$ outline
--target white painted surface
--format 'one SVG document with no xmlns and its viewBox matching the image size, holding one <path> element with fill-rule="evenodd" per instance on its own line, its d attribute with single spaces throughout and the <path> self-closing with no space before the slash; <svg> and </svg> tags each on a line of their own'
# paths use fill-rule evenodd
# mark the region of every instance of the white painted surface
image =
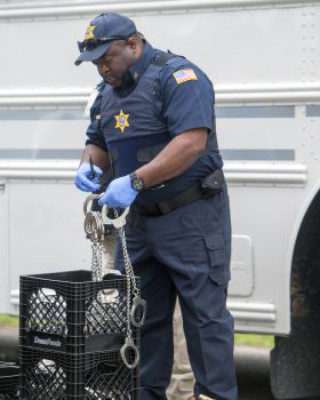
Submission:
<svg viewBox="0 0 320 400">
<path fill-rule="evenodd" d="M 233 235 L 232 242 L 231 276 L 232 278 L 229 287 L 229 293 L 232 293 L 233 296 L 246 297 L 250 297 L 254 290 L 255 285 L 254 278 L 254 261 L 253 246 L 251 238 L 247 236 L 237 235 Z"/>
</svg>

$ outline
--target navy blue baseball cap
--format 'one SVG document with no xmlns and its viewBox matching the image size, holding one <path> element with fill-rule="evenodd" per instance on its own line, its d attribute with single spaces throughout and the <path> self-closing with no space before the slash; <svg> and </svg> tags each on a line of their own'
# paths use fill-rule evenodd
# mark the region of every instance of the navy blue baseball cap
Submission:
<svg viewBox="0 0 320 400">
<path fill-rule="evenodd" d="M 93 61 L 98 59 L 110 48 L 112 41 L 117 40 L 126 39 L 137 32 L 134 22 L 126 16 L 115 13 L 106 13 L 98 16 L 92 20 L 86 30 L 84 39 L 82 42 L 78 42 L 79 49 L 81 53 L 75 62 L 75 65 L 79 65 L 85 61 Z"/>
</svg>

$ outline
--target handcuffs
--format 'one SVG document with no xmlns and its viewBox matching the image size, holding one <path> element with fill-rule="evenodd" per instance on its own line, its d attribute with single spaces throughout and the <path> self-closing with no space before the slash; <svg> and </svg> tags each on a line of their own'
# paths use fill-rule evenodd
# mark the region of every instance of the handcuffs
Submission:
<svg viewBox="0 0 320 400">
<path fill-rule="evenodd" d="M 115 218 L 108 217 L 109 208 L 105 204 L 102 208 L 101 212 L 89 210 L 89 205 L 92 201 L 100 198 L 105 193 L 99 194 L 91 193 L 86 199 L 84 203 L 83 210 L 85 216 L 84 227 L 87 237 L 93 243 L 103 242 L 106 234 L 106 226 L 113 226 L 117 231 L 119 235 L 122 247 L 124 263 L 126 271 L 127 281 L 127 334 L 124 345 L 120 348 L 120 354 L 123 361 L 127 368 L 132 369 L 136 368 L 140 360 L 140 356 L 139 351 L 134 342 L 130 325 L 139 328 L 143 326 L 146 315 L 146 301 L 141 298 L 140 291 L 137 287 L 132 265 L 129 256 L 127 249 L 124 227 L 126 223 L 126 217 L 130 209 L 126 207 L 120 215 L 116 209 L 113 210 Z M 129 354 L 134 354 L 133 361 L 129 360 Z M 132 306 L 131 304 L 132 297 Z"/>
</svg>

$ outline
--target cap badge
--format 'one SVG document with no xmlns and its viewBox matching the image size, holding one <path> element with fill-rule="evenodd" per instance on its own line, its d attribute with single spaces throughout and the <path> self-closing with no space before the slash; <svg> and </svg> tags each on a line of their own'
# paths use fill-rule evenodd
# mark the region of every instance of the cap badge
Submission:
<svg viewBox="0 0 320 400">
<path fill-rule="evenodd" d="M 125 114 L 122 109 L 119 114 L 120 115 L 116 115 L 115 114 L 116 124 L 115 128 L 119 128 L 122 134 L 127 126 L 128 127 L 129 127 L 128 118 L 129 118 L 129 114 Z"/>
<path fill-rule="evenodd" d="M 89 25 L 86 30 L 84 38 L 84 41 L 87 40 L 94 38 L 95 38 L 95 36 L 93 32 L 96 27 L 97 26 L 91 25 Z"/>
</svg>

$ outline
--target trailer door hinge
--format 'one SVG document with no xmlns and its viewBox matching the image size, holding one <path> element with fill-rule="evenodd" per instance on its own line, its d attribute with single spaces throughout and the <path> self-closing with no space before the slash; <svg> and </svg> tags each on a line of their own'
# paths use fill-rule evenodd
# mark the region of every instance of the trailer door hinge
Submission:
<svg viewBox="0 0 320 400">
<path fill-rule="evenodd" d="M 6 185 L 4 183 L 0 183 L 0 193 L 5 191 L 5 189 Z"/>
</svg>

